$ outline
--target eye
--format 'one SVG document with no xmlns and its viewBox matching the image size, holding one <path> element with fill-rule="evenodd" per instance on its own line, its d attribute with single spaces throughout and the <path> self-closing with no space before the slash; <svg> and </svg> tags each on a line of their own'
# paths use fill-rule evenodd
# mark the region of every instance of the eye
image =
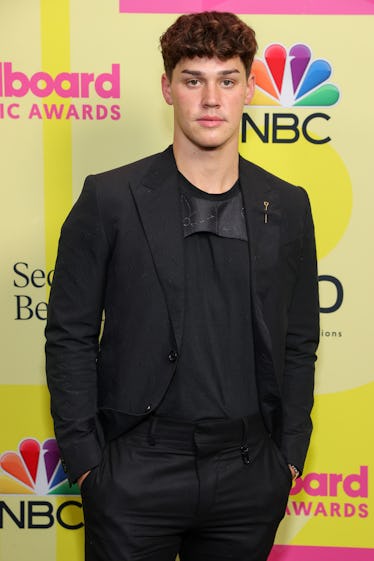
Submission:
<svg viewBox="0 0 374 561">
<path fill-rule="evenodd" d="M 187 85 L 192 87 L 196 87 L 196 86 L 200 85 L 200 80 L 196 78 L 192 78 L 187 81 Z"/>
<path fill-rule="evenodd" d="M 234 81 L 230 79 L 227 79 L 227 78 L 222 81 L 223 86 L 226 88 L 232 87 L 234 85 Z"/>
</svg>

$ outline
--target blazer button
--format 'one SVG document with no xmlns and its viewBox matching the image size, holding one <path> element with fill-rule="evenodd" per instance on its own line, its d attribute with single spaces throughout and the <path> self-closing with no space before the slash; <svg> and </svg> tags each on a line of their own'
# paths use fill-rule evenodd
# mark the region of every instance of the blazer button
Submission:
<svg viewBox="0 0 374 561">
<path fill-rule="evenodd" d="M 177 351 L 173 350 L 172 349 L 169 353 L 168 358 L 170 362 L 175 362 L 177 360 L 178 356 L 178 355 Z"/>
</svg>

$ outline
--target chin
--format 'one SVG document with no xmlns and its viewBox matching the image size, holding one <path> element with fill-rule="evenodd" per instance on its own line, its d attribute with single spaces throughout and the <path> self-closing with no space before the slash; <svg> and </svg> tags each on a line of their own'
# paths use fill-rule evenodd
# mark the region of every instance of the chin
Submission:
<svg viewBox="0 0 374 561">
<path fill-rule="evenodd" d="M 212 145 L 208 145 L 200 146 L 200 149 L 207 151 L 212 151 L 217 150 L 222 146 L 219 144 L 210 144 Z"/>
<path fill-rule="evenodd" d="M 203 140 L 201 139 L 194 142 L 196 146 L 203 150 L 215 150 L 220 148 L 226 144 L 226 142 L 215 139 Z"/>
</svg>

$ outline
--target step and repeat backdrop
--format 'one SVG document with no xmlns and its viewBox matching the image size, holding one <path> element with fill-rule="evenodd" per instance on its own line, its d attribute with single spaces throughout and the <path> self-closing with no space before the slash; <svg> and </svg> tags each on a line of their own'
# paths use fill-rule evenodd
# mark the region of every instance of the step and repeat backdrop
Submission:
<svg viewBox="0 0 374 561">
<path fill-rule="evenodd" d="M 321 302 L 321 341 L 317 371 L 313 437 L 305 472 L 292 489 L 286 514 L 279 530 L 270 561 L 369 561 L 374 559 L 374 435 L 373 313 L 373 203 L 373 64 L 374 2 L 370 0 L 275 1 L 265 0 L 198 1 L 88 0 L 2 0 L 0 4 L 0 85 L 1 241 L 0 310 L 2 361 L 0 384 L 0 560 L 5 561 L 79 561 L 83 559 L 83 519 L 79 489 L 67 485 L 54 438 L 44 374 L 44 328 L 60 226 L 80 191 L 85 175 L 116 167 L 165 148 L 172 140 L 172 113 L 161 97 L 160 82 L 162 63 L 157 39 L 179 13 L 216 9 L 236 12 L 257 31 L 259 49 L 253 70 L 258 80 L 252 106 L 245 107 L 239 141 L 240 154 L 278 175 L 308 189 L 314 213 L 318 248 Z"/>
</svg>

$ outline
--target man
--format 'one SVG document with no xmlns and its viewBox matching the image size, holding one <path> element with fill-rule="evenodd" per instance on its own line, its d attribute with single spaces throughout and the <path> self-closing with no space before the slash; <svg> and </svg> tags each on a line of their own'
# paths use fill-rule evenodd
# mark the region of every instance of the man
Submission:
<svg viewBox="0 0 374 561">
<path fill-rule="evenodd" d="M 68 477 L 81 485 L 86 531 L 86 560 L 91 561 L 173 561 L 178 553 L 182 561 L 264 561 L 269 554 L 278 524 L 283 517 L 292 480 L 302 471 L 310 436 L 314 364 L 319 330 L 315 246 L 310 206 L 304 189 L 294 187 L 238 156 L 238 136 L 243 106 L 251 101 L 255 80 L 249 70 L 257 47 L 253 30 L 231 13 L 207 12 L 182 16 L 160 38 L 166 73 L 162 77 L 162 94 L 174 111 L 174 144 L 163 153 L 87 179 L 81 195 L 63 226 L 50 302 L 47 329 L 47 371 L 57 438 Z"/>
</svg>

